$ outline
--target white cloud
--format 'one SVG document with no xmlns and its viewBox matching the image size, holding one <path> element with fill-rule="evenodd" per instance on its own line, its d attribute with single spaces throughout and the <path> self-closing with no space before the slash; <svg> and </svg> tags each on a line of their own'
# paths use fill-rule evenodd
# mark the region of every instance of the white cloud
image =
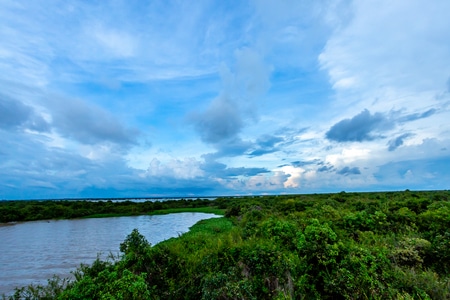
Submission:
<svg viewBox="0 0 450 300">
<path fill-rule="evenodd" d="M 355 146 L 357 145 L 347 148 L 343 148 L 340 153 L 334 154 L 330 154 L 326 156 L 325 161 L 333 165 L 338 167 L 347 165 L 352 163 L 356 161 L 367 160 L 372 156 L 371 150 L 366 147 L 368 146 Z"/>
<path fill-rule="evenodd" d="M 162 163 L 161 161 L 156 158 L 153 158 L 146 172 L 146 176 L 151 177 L 171 177 L 177 179 L 191 179 L 203 176 L 204 172 L 200 168 L 200 162 L 193 158 L 184 158 L 183 160 L 175 159 L 170 160 L 166 163 Z"/>
</svg>

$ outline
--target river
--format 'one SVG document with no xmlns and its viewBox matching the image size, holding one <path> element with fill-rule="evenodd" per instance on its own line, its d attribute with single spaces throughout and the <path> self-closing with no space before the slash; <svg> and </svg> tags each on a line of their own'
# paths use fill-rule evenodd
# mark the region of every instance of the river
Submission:
<svg viewBox="0 0 450 300">
<path fill-rule="evenodd" d="M 119 246 L 135 227 L 152 245 L 188 231 L 189 227 L 201 220 L 219 216 L 213 214 L 197 213 L 178 213 L 165 215 L 102 218 L 40 221 L 26 222 L 0 226 L 0 294 L 11 294 L 15 287 L 33 284 L 45 284 L 54 274 L 63 277 L 70 277 L 72 272 L 82 263 L 89 264 L 93 262 L 99 253 L 103 259 L 111 252 L 115 255 L 119 254 Z"/>
</svg>

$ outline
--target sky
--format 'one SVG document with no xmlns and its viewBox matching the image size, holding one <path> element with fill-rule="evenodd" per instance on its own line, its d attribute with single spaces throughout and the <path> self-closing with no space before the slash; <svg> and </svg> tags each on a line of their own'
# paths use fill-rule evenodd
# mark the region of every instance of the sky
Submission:
<svg viewBox="0 0 450 300">
<path fill-rule="evenodd" d="M 450 174 L 450 0 L 366 0 L 360 1 L 330 0 L 306 1 L 298 0 L 162 1 L 116 0 L 90 1 L 34 0 L 0 0 L 0 199 L 46 199 L 96 197 L 194 197 L 228 195 L 293 194 L 350 191 L 427 190 L 449 189 Z"/>
</svg>

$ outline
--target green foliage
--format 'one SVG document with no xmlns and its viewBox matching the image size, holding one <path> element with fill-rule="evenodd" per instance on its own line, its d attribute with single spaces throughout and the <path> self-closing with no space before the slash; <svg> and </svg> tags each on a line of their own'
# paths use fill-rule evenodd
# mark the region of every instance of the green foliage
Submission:
<svg viewBox="0 0 450 300">
<path fill-rule="evenodd" d="M 442 278 L 436 273 L 430 270 L 422 271 L 411 268 L 407 268 L 393 267 L 393 282 L 397 289 L 409 297 L 404 299 L 450 299 L 450 280 L 448 277 Z"/>
<path fill-rule="evenodd" d="M 261 235 L 262 236 L 268 239 L 272 239 L 276 243 L 280 245 L 285 247 L 290 250 L 294 250 L 296 246 L 297 227 L 293 222 L 283 219 L 270 218 L 266 221 L 262 222 L 259 230 Z"/>
<path fill-rule="evenodd" d="M 391 255 L 393 262 L 399 265 L 405 266 L 416 267 L 421 267 L 423 262 L 424 262 L 423 258 L 429 250 L 431 246 L 430 242 L 424 239 L 418 238 L 405 238 L 399 242 L 397 247 L 392 251 Z"/>
<path fill-rule="evenodd" d="M 147 274 L 143 273 L 136 275 L 126 269 L 121 271 L 116 267 L 111 267 L 100 272 L 96 277 L 84 276 L 77 281 L 72 287 L 62 292 L 58 297 L 60 299 L 138 299 L 150 299 L 151 293 L 145 279 Z"/>
<path fill-rule="evenodd" d="M 305 229 L 303 233 L 299 233 L 297 247 L 298 247 L 299 255 L 305 258 L 311 269 L 320 274 L 322 267 L 326 267 L 328 265 L 336 263 L 336 258 L 339 254 L 339 246 L 337 243 L 337 234 L 332 230 L 328 224 L 322 224 L 316 219 L 311 219 L 309 224 Z"/>
<path fill-rule="evenodd" d="M 133 229 L 131 233 L 126 238 L 124 242 L 120 244 L 120 251 L 127 255 L 131 254 L 140 255 L 144 254 L 151 245 L 150 244 L 146 239 L 144 236 L 139 233 L 138 229 Z"/>
<path fill-rule="evenodd" d="M 3 294 L 2 299 L 16 300 L 20 300 L 24 299 L 26 300 L 43 299 L 48 299 L 48 300 L 57 298 L 63 291 L 71 287 L 68 279 L 62 279 L 56 276 L 48 280 L 46 285 L 31 285 L 24 287 L 20 288 L 16 288 L 15 293 L 11 296 L 7 297 Z"/>
<path fill-rule="evenodd" d="M 133 230 L 120 247 L 124 255 L 113 261 L 96 261 L 90 266 L 81 266 L 77 271 L 73 282 L 55 283 L 52 287 L 28 288 L 19 289 L 15 299 L 28 295 L 33 299 L 57 298 L 62 299 L 450 299 L 450 195 L 448 191 L 426 192 L 406 191 L 379 193 L 352 193 L 220 198 L 209 202 L 208 207 L 216 207 L 225 212 L 225 217 L 205 220 L 198 223 L 187 233 L 152 247 L 137 230 Z M 37 205 L 25 206 L 29 212 L 6 205 L 0 208 L 10 216 L 24 217 L 30 213 L 45 215 L 45 209 Z M 186 200 L 179 204 L 161 202 L 146 204 L 146 210 L 163 209 L 170 205 L 199 206 L 206 205 L 201 201 Z M 92 203 L 77 204 L 88 213 L 99 210 Z M 123 212 L 132 207 L 139 212 L 134 203 L 122 203 Z M 112 203 L 99 204 L 105 207 L 102 213 L 111 212 Z M 76 205 L 70 204 L 71 214 L 79 211 Z M 66 203 L 50 203 L 62 207 Z"/>
</svg>

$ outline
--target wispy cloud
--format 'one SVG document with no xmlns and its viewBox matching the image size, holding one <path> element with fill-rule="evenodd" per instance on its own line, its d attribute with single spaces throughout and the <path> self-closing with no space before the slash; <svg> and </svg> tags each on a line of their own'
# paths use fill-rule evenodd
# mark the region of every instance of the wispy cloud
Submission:
<svg viewBox="0 0 450 300">
<path fill-rule="evenodd" d="M 433 108 L 421 113 L 417 113 L 409 114 L 400 118 L 398 121 L 401 122 L 406 122 L 413 121 L 429 117 L 436 113 L 436 109 Z"/>
</svg>

